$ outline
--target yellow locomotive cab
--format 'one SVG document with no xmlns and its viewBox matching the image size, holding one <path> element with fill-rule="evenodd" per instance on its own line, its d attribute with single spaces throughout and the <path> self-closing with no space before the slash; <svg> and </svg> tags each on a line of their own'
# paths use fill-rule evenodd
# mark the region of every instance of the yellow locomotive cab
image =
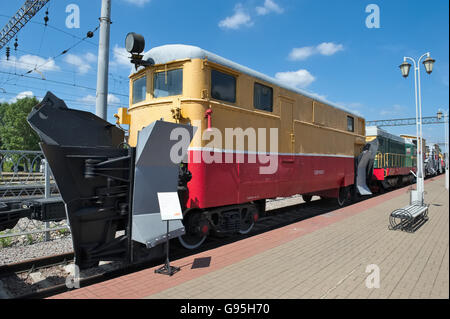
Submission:
<svg viewBox="0 0 450 319">
<path fill-rule="evenodd" d="M 154 65 L 139 68 L 130 75 L 130 97 L 128 110 L 120 109 L 116 116 L 119 124 L 129 124 L 129 145 L 135 146 L 138 131 L 152 122 L 158 120 L 201 126 L 190 146 L 204 149 L 209 143 L 201 138 L 204 132 L 211 125 L 222 133 L 227 128 L 241 128 L 245 130 L 251 128 L 279 128 L 278 153 L 293 154 L 299 153 L 350 156 L 357 156 L 365 143 L 365 123 L 364 119 L 340 107 L 299 90 L 285 85 L 276 80 L 196 47 L 184 45 L 167 45 L 154 48 L 145 54 L 143 60 L 154 60 Z M 247 147 L 236 151 L 258 151 Z M 217 144 L 224 147 L 225 139 Z M 228 85 L 225 89 L 220 85 Z"/>
</svg>

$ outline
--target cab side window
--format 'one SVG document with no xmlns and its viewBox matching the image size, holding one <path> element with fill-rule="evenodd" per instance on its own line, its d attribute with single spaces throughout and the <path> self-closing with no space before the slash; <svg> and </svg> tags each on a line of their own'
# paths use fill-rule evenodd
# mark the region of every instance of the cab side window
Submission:
<svg viewBox="0 0 450 319">
<path fill-rule="evenodd" d="M 236 101 L 236 77 L 213 69 L 211 71 L 211 94 L 212 98 L 228 102 L 235 103 Z"/>
<path fill-rule="evenodd" d="M 354 118 L 350 116 L 347 116 L 347 130 L 350 132 L 354 132 Z"/>
<path fill-rule="evenodd" d="M 272 112 L 273 110 L 273 89 L 270 87 L 258 83 L 254 83 L 254 108 L 257 109 Z"/>
<path fill-rule="evenodd" d="M 153 94 L 154 98 L 165 97 L 170 96 L 181 95 L 183 88 L 183 69 L 176 69 L 174 70 L 170 70 L 166 72 L 165 71 L 156 73 L 154 75 L 154 89 Z"/>
<path fill-rule="evenodd" d="M 146 98 L 146 76 L 143 76 L 133 81 L 133 90 L 132 88 L 133 94 L 132 103 L 134 104 L 145 100 Z"/>
</svg>

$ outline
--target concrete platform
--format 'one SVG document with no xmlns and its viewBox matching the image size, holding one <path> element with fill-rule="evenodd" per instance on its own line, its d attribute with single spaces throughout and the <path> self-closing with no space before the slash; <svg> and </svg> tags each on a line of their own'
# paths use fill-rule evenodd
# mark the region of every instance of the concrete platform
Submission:
<svg viewBox="0 0 450 319">
<path fill-rule="evenodd" d="M 359 203 L 214 249 L 174 261 L 172 265 L 182 267 L 181 271 L 170 277 L 154 273 L 155 267 L 84 288 L 64 293 L 52 298 L 172 298 L 176 299 L 249 298 L 415 298 L 449 298 L 449 193 L 444 187 L 445 179 L 441 176 L 426 181 L 426 202 L 430 204 L 428 221 L 414 233 L 388 230 L 389 214 L 395 209 L 407 205 L 409 201 L 408 187 L 387 193 Z M 376 273 L 375 269 L 379 270 L 379 288 L 376 288 Z"/>
</svg>

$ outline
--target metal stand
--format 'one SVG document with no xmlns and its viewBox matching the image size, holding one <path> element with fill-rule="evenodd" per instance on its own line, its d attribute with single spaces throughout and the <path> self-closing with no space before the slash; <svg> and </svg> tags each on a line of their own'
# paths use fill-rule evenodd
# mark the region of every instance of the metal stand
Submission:
<svg viewBox="0 0 450 319">
<path fill-rule="evenodd" d="M 177 272 L 181 270 L 180 269 L 179 267 L 170 266 L 169 257 L 169 220 L 166 220 L 167 224 L 166 241 L 166 261 L 165 265 L 164 265 L 158 269 L 155 270 L 155 273 L 157 273 L 171 276 Z"/>
</svg>

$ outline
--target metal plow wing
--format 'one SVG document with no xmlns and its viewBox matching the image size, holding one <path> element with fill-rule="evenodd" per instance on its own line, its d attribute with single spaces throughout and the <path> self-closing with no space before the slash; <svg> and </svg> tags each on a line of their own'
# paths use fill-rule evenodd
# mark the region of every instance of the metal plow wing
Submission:
<svg viewBox="0 0 450 319">
<path fill-rule="evenodd" d="M 358 192 L 362 195 L 371 195 L 372 193 L 367 185 L 369 184 L 373 174 L 374 159 L 379 147 L 379 143 L 377 139 L 375 139 L 364 146 L 362 153 L 358 156 L 357 167 L 357 173 L 356 184 Z"/>
<path fill-rule="evenodd" d="M 42 141 L 40 145 L 52 171 L 66 208 L 66 212 L 71 230 L 76 263 L 81 269 L 97 265 L 99 261 L 117 260 L 130 262 L 133 258 L 133 239 L 150 247 L 157 245 L 161 236 L 161 222 L 156 192 L 177 191 L 178 173 L 178 165 L 170 161 L 170 151 L 172 146 L 180 142 L 170 140 L 170 133 L 175 128 L 184 127 L 190 134 L 183 150 L 187 150 L 193 131 L 193 127 L 157 121 L 142 130 L 139 135 L 137 148 L 124 148 L 124 134 L 122 130 L 90 113 L 69 109 L 62 100 L 48 92 L 42 101 L 30 113 L 27 120 L 40 137 Z M 172 222 L 172 237 L 183 233 L 184 229 L 181 223 Z"/>
<path fill-rule="evenodd" d="M 139 131 L 136 153 L 134 187 L 133 206 L 132 210 L 133 216 L 132 239 L 136 241 L 144 244 L 148 247 L 154 247 L 164 241 L 166 237 L 166 223 L 161 220 L 160 211 L 157 194 L 159 192 L 177 192 L 178 186 L 179 163 L 170 158 L 171 150 L 175 149 L 179 151 L 176 155 L 183 159 L 187 154 L 187 148 L 193 137 L 194 131 L 194 127 L 160 121 L 156 121 Z M 181 220 L 172 220 L 169 225 L 169 239 L 183 235 L 185 231 Z M 182 145 L 176 140 L 171 139 L 171 134 L 174 130 L 182 127 L 185 131 L 189 140 L 187 144 Z M 178 149 L 175 147 L 182 146 Z"/>
</svg>

